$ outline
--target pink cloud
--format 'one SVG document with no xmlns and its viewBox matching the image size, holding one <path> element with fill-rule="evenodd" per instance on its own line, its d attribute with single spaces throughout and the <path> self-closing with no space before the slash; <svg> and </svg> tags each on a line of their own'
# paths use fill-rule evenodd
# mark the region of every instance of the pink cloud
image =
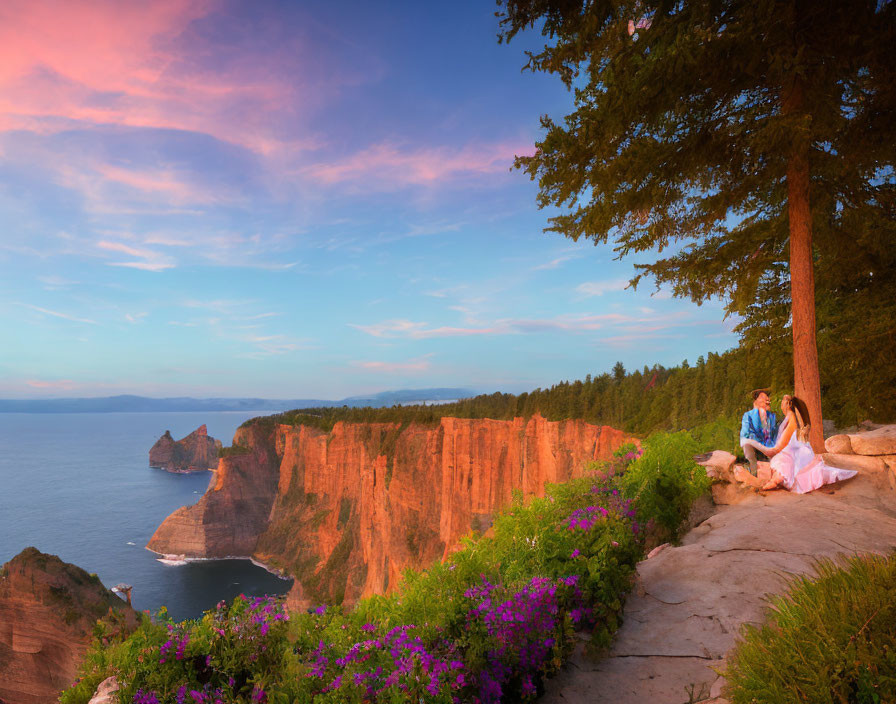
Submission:
<svg viewBox="0 0 896 704">
<path fill-rule="evenodd" d="M 689 315 L 685 312 L 662 316 L 637 316 L 613 313 L 595 314 L 567 314 L 549 318 L 530 318 L 500 319 L 484 325 L 464 327 L 446 326 L 430 327 L 427 323 L 404 320 L 392 320 L 370 325 L 349 325 L 374 337 L 387 338 L 426 339 L 436 338 L 523 334 L 535 334 L 547 332 L 562 332 L 577 333 L 612 328 L 635 334 L 645 334 L 674 327 L 710 324 L 702 321 L 692 322 L 683 322 L 682 317 Z"/>
<path fill-rule="evenodd" d="M 72 390 L 78 387 L 77 383 L 71 380 L 42 380 L 32 379 L 25 382 L 30 387 L 38 389 L 61 390 Z"/>
<path fill-rule="evenodd" d="M 99 164 L 94 168 L 106 181 L 121 184 L 141 192 L 151 195 L 160 195 L 165 196 L 168 202 L 176 204 L 209 203 L 218 200 L 220 196 L 200 187 L 192 185 L 181 178 L 171 169 L 126 169 L 106 164 Z"/>
<path fill-rule="evenodd" d="M 225 66 L 208 58 L 201 38 L 191 35 L 191 23 L 213 14 L 219 4 L 216 0 L 155 0 L 148 2 L 125 0 L 7 0 L 0 5 L 0 130 L 19 129 L 52 132 L 70 126 L 72 122 L 150 128 L 165 128 L 200 132 L 267 154 L 296 145 L 275 130 L 270 122 L 294 96 L 296 80 L 283 68 L 295 69 L 297 48 L 270 48 L 265 56 L 248 55 Z"/>
<path fill-rule="evenodd" d="M 373 371 L 387 373 L 412 373 L 428 371 L 431 367 L 429 359 L 432 354 L 403 362 L 365 361 L 358 361 L 351 363 L 354 366 Z"/>
<path fill-rule="evenodd" d="M 376 144 L 343 159 L 312 165 L 304 173 L 311 178 L 329 184 L 346 182 L 363 183 L 376 190 L 411 185 L 425 185 L 461 176 L 489 174 L 508 170 L 515 155 L 531 150 L 530 145 L 503 142 L 495 144 L 470 144 L 458 149 L 445 147 L 425 147 L 413 149 L 403 149 L 390 143 Z"/>
<path fill-rule="evenodd" d="M 144 248 L 134 247 L 120 242 L 100 241 L 95 244 L 99 249 L 110 252 L 118 252 L 135 258 L 135 260 L 127 261 L 108 262 L 108 265 L 113 266 L 139 269 L 149 271 L 160 271 L 175 267 L 175 262 L 171 257 L 155 251 Z"/>
</svg>

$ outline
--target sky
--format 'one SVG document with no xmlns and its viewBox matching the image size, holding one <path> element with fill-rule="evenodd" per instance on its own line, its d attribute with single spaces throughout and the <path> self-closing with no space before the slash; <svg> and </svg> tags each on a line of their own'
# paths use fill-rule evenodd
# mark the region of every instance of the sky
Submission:
<svg viewBox="0 0 896 704">
<path fill-rule="evenodd" d="M 669 366 L 738 344 L 719 301 L 696 306 L 648 283 L 626 290 L 636 258 L 617 261 L 611 246 L 573 241 L 543 230 L 552 212 L 536 206 L 537 185 L 511 167 L 514 155 L 532 154 L 542 113 L 558 119 L 572 110 L 572 98 L 557 78 L 523 71 L 525 49 L 538 46 L 537 32 L 499 46 L 493 1 L 425 2 L 158 0 L 3 0 L 0 11 L 0 398 L 34 398 L 134 394 L 331 399 L 398 388 L 453 387 L 517 392 L 608 371 L 620 359 L 629 370 L 657 363 Z"/>
</svg>

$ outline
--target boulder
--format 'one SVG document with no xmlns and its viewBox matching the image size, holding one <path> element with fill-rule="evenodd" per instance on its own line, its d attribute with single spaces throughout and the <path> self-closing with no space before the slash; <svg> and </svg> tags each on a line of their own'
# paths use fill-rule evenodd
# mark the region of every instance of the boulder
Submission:
<svg viewBox="0 0 896 704">
<path fill-rule="evenodd" d="M 854 454 L 849 435 L 843 434 L 838 434 L 830 437 L 825 440 L 825 448 L 828 453 L 847 454 Z"/>
<path fill-rule="evenodd" d="M 701 455 L 695 458 L 696 463 L 705 468 L 708 476 L 713 479 L 731 482 L 734 478 L 733 472 L 737 457 L 726 451 L 717 450 L 707 455 Z"/>
<path fill-rule="evenodd" d="M 896 454 L 896 425 L 887 425 L 869 431 L 856 433 L 849 436 L 852 449 L 856 454 L 873 456 L 882 455 L 891 455 Z"/>
<path fill-rule="evenodd" d="M 116 677 L 112 676 L 100 683 L 94 695 L 90 700 L 88 704 L 117 704 L 117 699 L 116 694 L 120 688 Z"/>
<path fill-rule="evenodd" d="M 878 457 L 848 454 L 841 454 L 828 452 L 821 455 L 824 462 L 830 466 L 842 469 L 854 470 L 863 473 L 877 473 L 887 471 L 887 466 L 883 458 Z"/>
</svg>

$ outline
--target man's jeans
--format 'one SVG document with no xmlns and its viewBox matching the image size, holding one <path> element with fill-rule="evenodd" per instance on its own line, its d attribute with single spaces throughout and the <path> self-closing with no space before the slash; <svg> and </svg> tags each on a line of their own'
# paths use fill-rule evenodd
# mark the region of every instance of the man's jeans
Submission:
<svg viewBox="0 0 896 704">
<path fill-rule="evenodd" d="M 752 475 L 757 476 L 758 469 L 757 460 L 757 450 L 752 445 L 748 444 L 742 447 L 745 456 L 749 463 L 749 470 Z M 759 453 L 763 458 L 768 459 L 763 453 L 759 452 Z"/>
</svg>

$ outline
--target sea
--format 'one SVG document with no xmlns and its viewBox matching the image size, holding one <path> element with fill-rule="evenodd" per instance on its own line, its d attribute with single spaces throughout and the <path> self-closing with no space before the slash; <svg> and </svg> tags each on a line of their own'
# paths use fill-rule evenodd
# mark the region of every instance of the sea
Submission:
<svg viewBox="0 0 896 704">
<path fill-rule="evenodd" d="M 207 489 L 212 472 L 176 474 L 148 467 L 148 450 L 167 429 L 178 440 L 205 423 L 210 435 L 230 446 L 236 427 L 249 418 L 270 413 L 271 412 L 194 412 L 35 414 L 0 413 L 0 565 L 30 545 L 98 575 L 107 588 L 123 582 L 132 586 L 132 603 L 135 609 L 156 612 L 164 605 L 174 619 L 196 618 L 222 600 L 229 600 L 242 593 L 249 595 L 285 594 L 293 584 L 246 560 L 219 560 L 170 565 L 158 561 L 159 556 L 144 548 L 159 524 L 177 507 L 195 503 Z"/>
</svg>

